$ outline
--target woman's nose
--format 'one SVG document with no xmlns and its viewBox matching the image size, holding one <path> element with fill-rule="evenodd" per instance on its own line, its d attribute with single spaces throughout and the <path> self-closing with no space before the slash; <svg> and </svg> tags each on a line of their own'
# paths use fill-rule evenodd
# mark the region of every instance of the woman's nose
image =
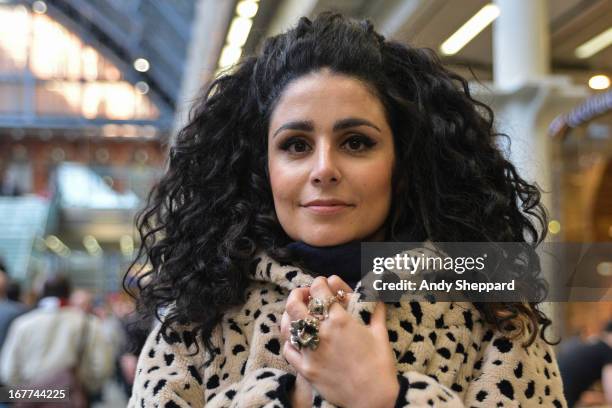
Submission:
<svg viewBox="0 0 612 408">
<path fill-rule="evenodd" d="M 341 179 L 341 174 L 338 166 L 337 159 L 330 147 L 322 146 L 315 152 L 315 160 L 311 174 L 311 182 L 314 184 L 319 186 L 329 184 L 337 184 Z"/>
</svg>

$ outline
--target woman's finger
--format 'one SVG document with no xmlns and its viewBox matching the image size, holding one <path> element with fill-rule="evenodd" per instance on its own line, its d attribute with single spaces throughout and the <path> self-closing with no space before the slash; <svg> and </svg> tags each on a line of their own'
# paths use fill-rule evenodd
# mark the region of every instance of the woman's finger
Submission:
<svg viewBox="0 0 612 408">
<path fill-rule="evenodd" d="M 386 304 L 383 302 L 378 302 L 373 312 L 370 322 L 369 326 L 375 336 L 384 343 L 389 343 L 388 333 L 386 323 Z"/>
<path fill-rule="evenodd" d="M 347 294 L 341 302 L 344 306 L 348 305 L 350 298 L 349 294 L 353 292 L 352 288 L 343 280 L 337 275 L 332 275 L 327 279 L 329 287 L 333 294 L 337 294 L 338 290 L 343 290 Z"/>
<path fill-rule="evenodd" d="M 316 378 L 319 371 L 309 360 L 309 359 L 288 342 L 283 346 L 282 352 L 285 358 L 290 365 L 295 368 L 298 374 L 302 376 L 305 379 L 310 382 Z"/>
<path fill-rule="evenodd" d="M 300 352 L 289 342 L 285 342 L 283 346 L 282 352 L 284 357 L 291 366 L 293 366 L 300 374 L 302 360 L 302 356 Z"/>
<path fill-rule="evenodd" d="M 323 277 L 324 276 L 319 276 L 314 279 L 310 287 L 310 296 L 322 299 L 326 299 L 334 295 L 331 290 L 328 283 L 327 278 Z"/>
<path fill-rule="evenodd" d="M 329 286 L 327 278 L 319 276 L 313 282 L 310 288 L 310 296 L 324 300 L 326 300 L 336 295 Z M 336 316 L 346 312 L 342 305 L 336 305 L 337 302 L 332 303 L 328 309 L 329 317 Z"/>
<path fill-rule="evenodd" d="M 350 293 L 354 291 L 352 289 L 343 279 L 336 275 L 333 275 L 328 278 L 327 277 L 328 284 L 331 290 L 335 293 L 339 290 L 343 290 L 348 293 Z"/>
<path fill-rule="evenodd" d="M 281 344 L 282 344 L 287 341 L 290 337 L 290 325 L 291 319 L 288 313 L 285 311 L 282 316 L 281 319 Z"/>
<path fill-rule="evenodd" d="M 308 309 L 306 305 L 307 300 L 309 295 L 309 290 L 308 286 L 303 288 L 296 288 L 291 291 L 287 299 L 285 306 L 285 311 L 289 314 L 290 320 L 296 320 L 305 317 L 308 313 Z"/>
</svg>

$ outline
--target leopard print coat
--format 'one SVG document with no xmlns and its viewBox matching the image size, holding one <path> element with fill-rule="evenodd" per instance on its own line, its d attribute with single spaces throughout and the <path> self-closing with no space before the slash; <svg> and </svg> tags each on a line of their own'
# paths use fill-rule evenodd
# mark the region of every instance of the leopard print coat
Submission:
<svg viewBox="0 0 612 408">
<path fill-rule="evenodd" d="M 281 265 L 263 252 L 258 252 L 249 272 L 252 282 L 247 291 L 245 303 L 228 311 L 213 333 L 214 356 L 205 351 L 199 334 L 188 327 L 179 328 L 167 336 L 162 336 L 158 327 L 150 334 L 139 358 L 135 383 L 128 407 L 208 407 L 289 407 L 288 392 L 293 385 L 296 372 L 285 360 L 281 352 L 280 322 L 287 296 L 292 289 L 310 284 L 314 278 L 292 265 Z M 528 348 L 521 347 L 522 339 L 511 340 L 487 326 L 471 303 L 430 302 L 399 302 L 387 304 L 387 324 L 389 339 L 395 354 L 400 391 L 395 407 L 415 406 L 458 407 L 566 407 L 559 370 L 552 349 L 539 338 Z M 346 307 L 350 314 L 366 325 L 369 321 L 376 303 L 360 301 L 356 295 Z M 313 407 L 335 407 L 315 392 Z"/>
</svg>

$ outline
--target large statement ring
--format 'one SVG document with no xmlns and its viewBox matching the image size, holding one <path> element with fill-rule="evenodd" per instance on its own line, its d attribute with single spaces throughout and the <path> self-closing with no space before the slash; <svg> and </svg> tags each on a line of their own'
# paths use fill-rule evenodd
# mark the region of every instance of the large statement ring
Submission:
<svg viewBox="0 0 612 408">
<path fill-rule="evenodd" d="M 309 296 L 308 309 L 310 314 L 318 319 L 323 320 L 329 317 L 328 311 L 330 306 L 337 301 L 341 301 L 346 297 L 346 292 L 342 290 L 338 290 L 336 295 L 331 297 L 327 299 L 314 298 L 311 296 Z"/>
<path fill-rule="evenodd" d="M 319 321 L 316 317 L 307 317 L 304 319 L 299 319 L 291 322 L 290 334 L 291 334 L 290 340 L 291 344 L 299 350 L 303 347 L 308 347 L 312 350 L 314 350 L 318 347 L 320 339 L 318 337 Z"/>
</svg>

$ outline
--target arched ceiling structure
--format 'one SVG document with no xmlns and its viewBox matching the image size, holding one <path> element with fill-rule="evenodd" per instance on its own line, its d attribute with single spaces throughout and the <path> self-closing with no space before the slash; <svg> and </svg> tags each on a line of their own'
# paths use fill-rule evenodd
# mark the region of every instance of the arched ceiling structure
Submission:
<svg viewBox="0 0 612 408">
<path fill-rule="evenodd" d="M 171 1 L 157 0 L 46 0 L 47 14 L 69 27 L 84 40 L 91 43 L 117 64 L 127 80 L 133 83 L 143 81 L 148 84 L 152 92 L 152 96 L 162 111 L 173 112 L 181 85 L 181 80 L 191 33 L 190 29 L 194 12 L 195 0 L 175 0 Z M 139 58 L 145 58 L 149 63 L 149 71 L 139 72 L 134 69 L 133 62 Z M 27 0 L 30 6 L 35 1 Z"/>
</svg>

